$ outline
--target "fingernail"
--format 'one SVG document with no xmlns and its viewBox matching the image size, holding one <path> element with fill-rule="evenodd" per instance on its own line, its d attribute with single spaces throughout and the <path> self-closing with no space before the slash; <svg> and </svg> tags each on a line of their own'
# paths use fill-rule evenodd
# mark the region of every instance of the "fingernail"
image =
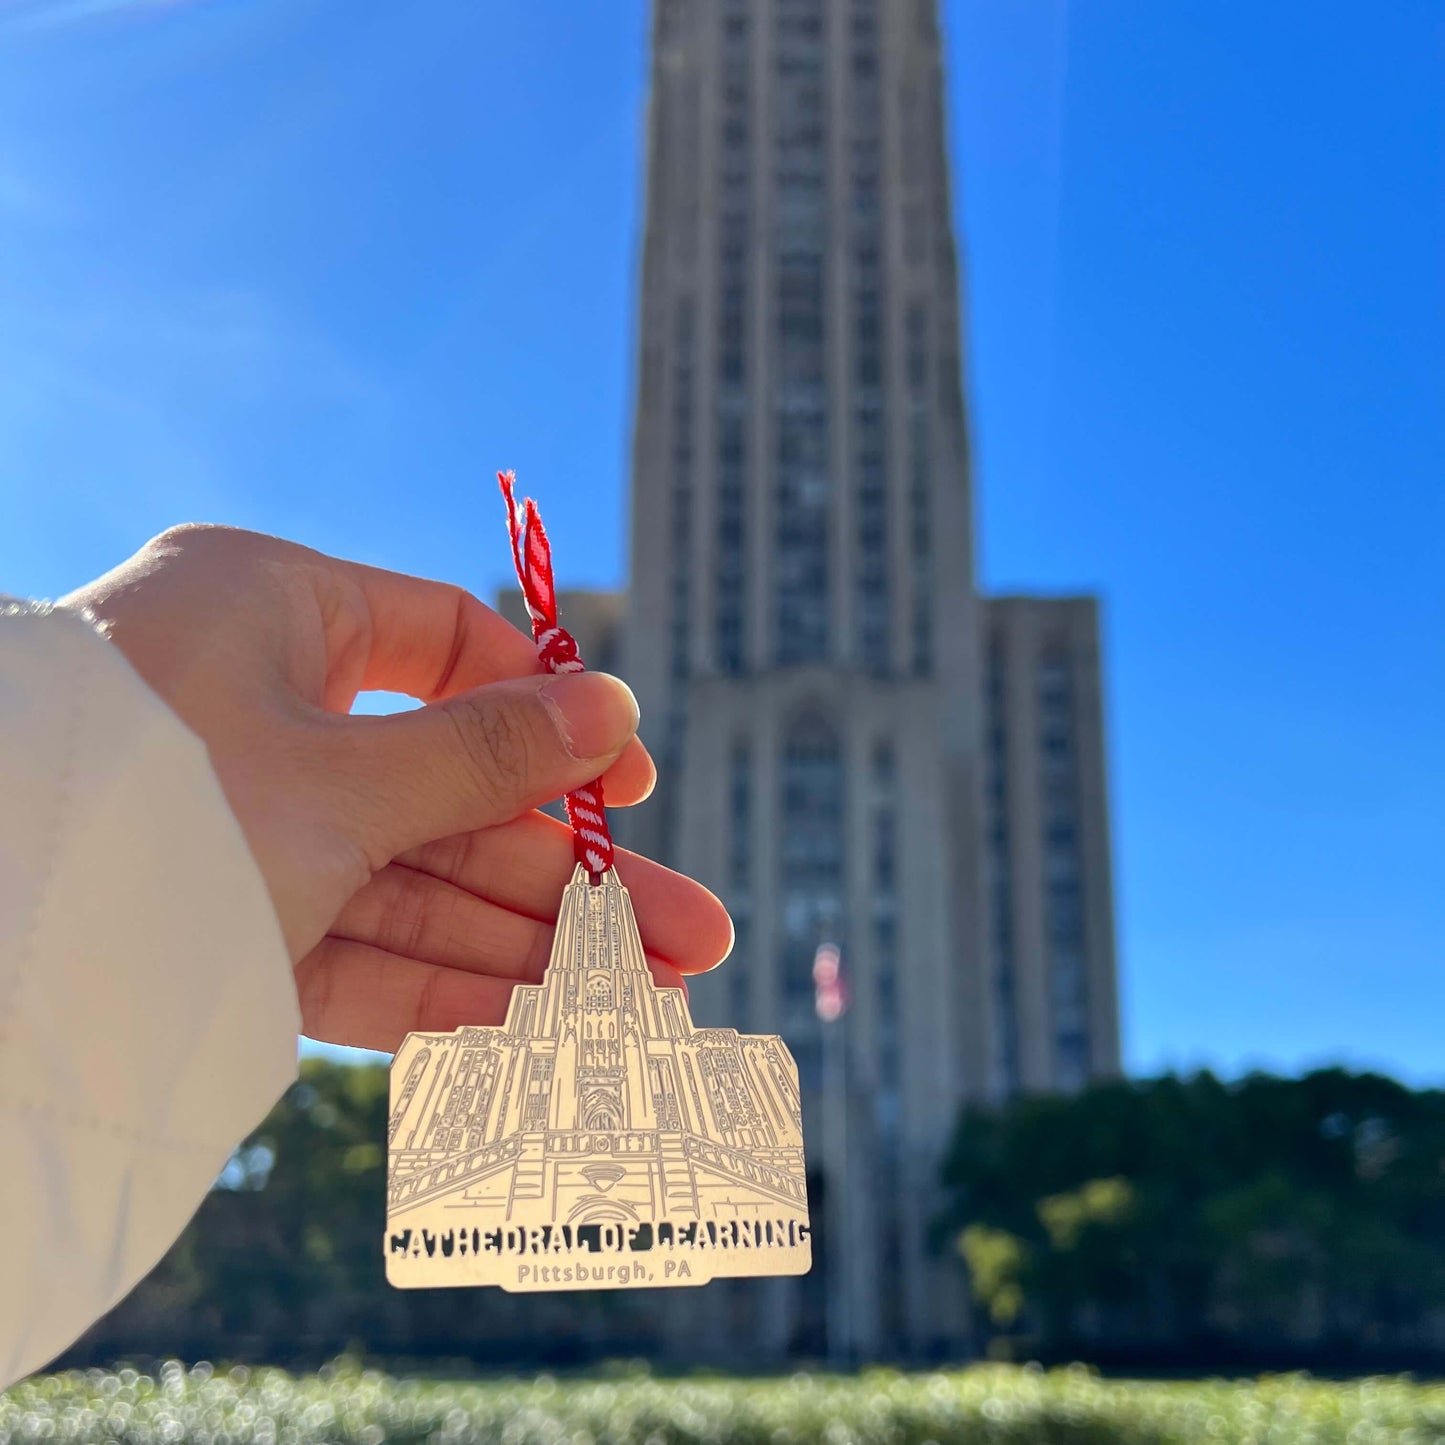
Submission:
<svg viewBox="0 0 1445 1445">
<path fill-rule="evenodd" d="M 539 690 L 538 695 L 546 706 L 566 750 L 576 760 L 600 759 L 620 751 L 637 729 L 640 715 L 636 699 L 629 687 L 619 679 L 605 673 L 585 672 L 559 675 L 548 680 Z"/>
</svg>

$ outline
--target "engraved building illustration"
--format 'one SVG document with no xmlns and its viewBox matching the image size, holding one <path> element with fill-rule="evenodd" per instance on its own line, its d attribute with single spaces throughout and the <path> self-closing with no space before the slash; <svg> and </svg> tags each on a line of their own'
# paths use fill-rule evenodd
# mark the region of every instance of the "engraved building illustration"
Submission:
<svg viewBox="0 0 1445 1445">
<path fill-rule="evenodd" d="M 408 1286 L 496 1283 L 508 1288 L 576 1284 L 574 1276 L 535 1275 L 539 1261 L 562 1256 L 589 1263 L 602 1254 L 632 1262 L 627 1275 L 583 1275 L 589 1286 L 700 1284 L 715 1276 L 802 1271 L 810 1263 L 799 1093 L 794 1061 L 777 1038 L 741 1035 L 733 1028 L 695 1029 L 682 991 L 653 985 L 626 890 L 610 870 L 595 887 L 579 865 L 564 895 L 551 959 L 542 984 L 515 987 L 505 1025 L 409 1036 L 393 1062 L 389 1144 L 387 1263 L 391 1283 Z"/>
</svg>

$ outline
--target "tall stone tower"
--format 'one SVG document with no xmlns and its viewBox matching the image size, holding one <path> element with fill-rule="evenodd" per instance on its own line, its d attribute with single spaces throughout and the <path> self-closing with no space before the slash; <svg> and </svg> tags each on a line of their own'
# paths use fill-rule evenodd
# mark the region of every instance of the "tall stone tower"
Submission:
<svg viewBox="0 0 1445 1445">
<path fill-rule="evenodd" d="M 934 0 L 655 0 L 632 503 L 631 586 L 622 653 L 663 778 L 653 801 L 620 821 L 624 841 L 705 880 L 728 901 L 739 931 L 734 959 L 693 991 L 699 1020 L 785 1035 L 800 1065 L 821 1264 L 807 1280 L 733 1285 L 729 1319 L 769 1352 L 920 1356 L 958 1347 L 964 1322 L 957 1269 L 927 1252 L 940 1161 L 961 1103 L 1017 1088 L 1071 1085 L 1117 1066 L 1101 740 L 1076 772 L 1093 780 L 1097 820 L 1074 809 L 1075 840 L 1095 838 L 1095 956 L 1074 948 L 1077 985 L 1061 1003 L 1041 893 L 999 890 L 998 871 L 1009 874 L 1016 792 L 998 785 L 994 733 L 1037 711 L 994 707 L 990 685 L 1034 690 L 1035 653 L 975 589 L 968 445 L 939 37 Z M 820 941 L 839 943 L 854 1005 L 842 1024 L 820 1025 L 813 1012 L 812 960 Z M 1061 729 L 1097 705 L 1097 646 L 1074 625 L 1054 660 L 1081 670 Z M 846 1098 L 846 1143 L 817 1132 L 827 1071 Z M 1035 600 L 1042 642 L 1058 603 Z"/>
</svg>

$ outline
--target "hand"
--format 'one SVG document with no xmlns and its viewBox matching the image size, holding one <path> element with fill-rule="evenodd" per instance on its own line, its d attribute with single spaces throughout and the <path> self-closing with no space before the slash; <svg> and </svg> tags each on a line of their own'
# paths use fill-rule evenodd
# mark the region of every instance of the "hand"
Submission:
<svg viewBox="0 0 1445 1445">
<path fill-rule="evenodd" d="M 406 1032 L 502 1021 L 514 982 L 541 980 L 559 901 L 573 866 L 569 828 L 534 809 L 600 775 L 609 805 L 635 804 L 651 792 L 656 770 L 636 734 L 637 704 L 624 683 L 600 673 L 553 676 L 542 672 L 531 641 L 463 589 L 342 561 L 281 540 L 221 527 L 185 526 L 160 535 L 120 567 L 61 601 L 96 617 L 142 677 L 202 739 L 270 892 L 295 967 L 304 1031 L 325 1041 L 393 1051 Z M 641 857 L 619 852 L 618 872 L 632 893 L 655 978 L 666 986 L 717 964 L 731 948 L 732 928 L 722 905 L 701 886 Z M 410 694 L 428 706 L 386 717 L 350 716 L 357 691 L 375 688 Z"/>
</svg>

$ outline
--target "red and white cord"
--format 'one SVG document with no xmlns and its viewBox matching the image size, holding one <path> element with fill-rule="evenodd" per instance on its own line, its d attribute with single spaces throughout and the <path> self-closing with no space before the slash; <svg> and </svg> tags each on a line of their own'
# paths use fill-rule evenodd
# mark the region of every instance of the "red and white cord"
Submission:
<svg viewBox="0 0 1445 1445">
<path fill-rule="evenodd" d="M 497 473 L 507 507 L 507 522 L 515 567 L 531 623 L 539 658 L 554 675 L 585 671 L 574 637 L 558 624 L 556 594 L 550 548 L 535 500 L 528 498 L 520 506 L 514 496 L 515 474 L 510 471 Z M 567 794 L 564 801 L 574 838 L 574 856 L 595 878 L 614 866 L 614 847 L 606 817 L 601 779 L 596 780 Z"/>
</svg>

